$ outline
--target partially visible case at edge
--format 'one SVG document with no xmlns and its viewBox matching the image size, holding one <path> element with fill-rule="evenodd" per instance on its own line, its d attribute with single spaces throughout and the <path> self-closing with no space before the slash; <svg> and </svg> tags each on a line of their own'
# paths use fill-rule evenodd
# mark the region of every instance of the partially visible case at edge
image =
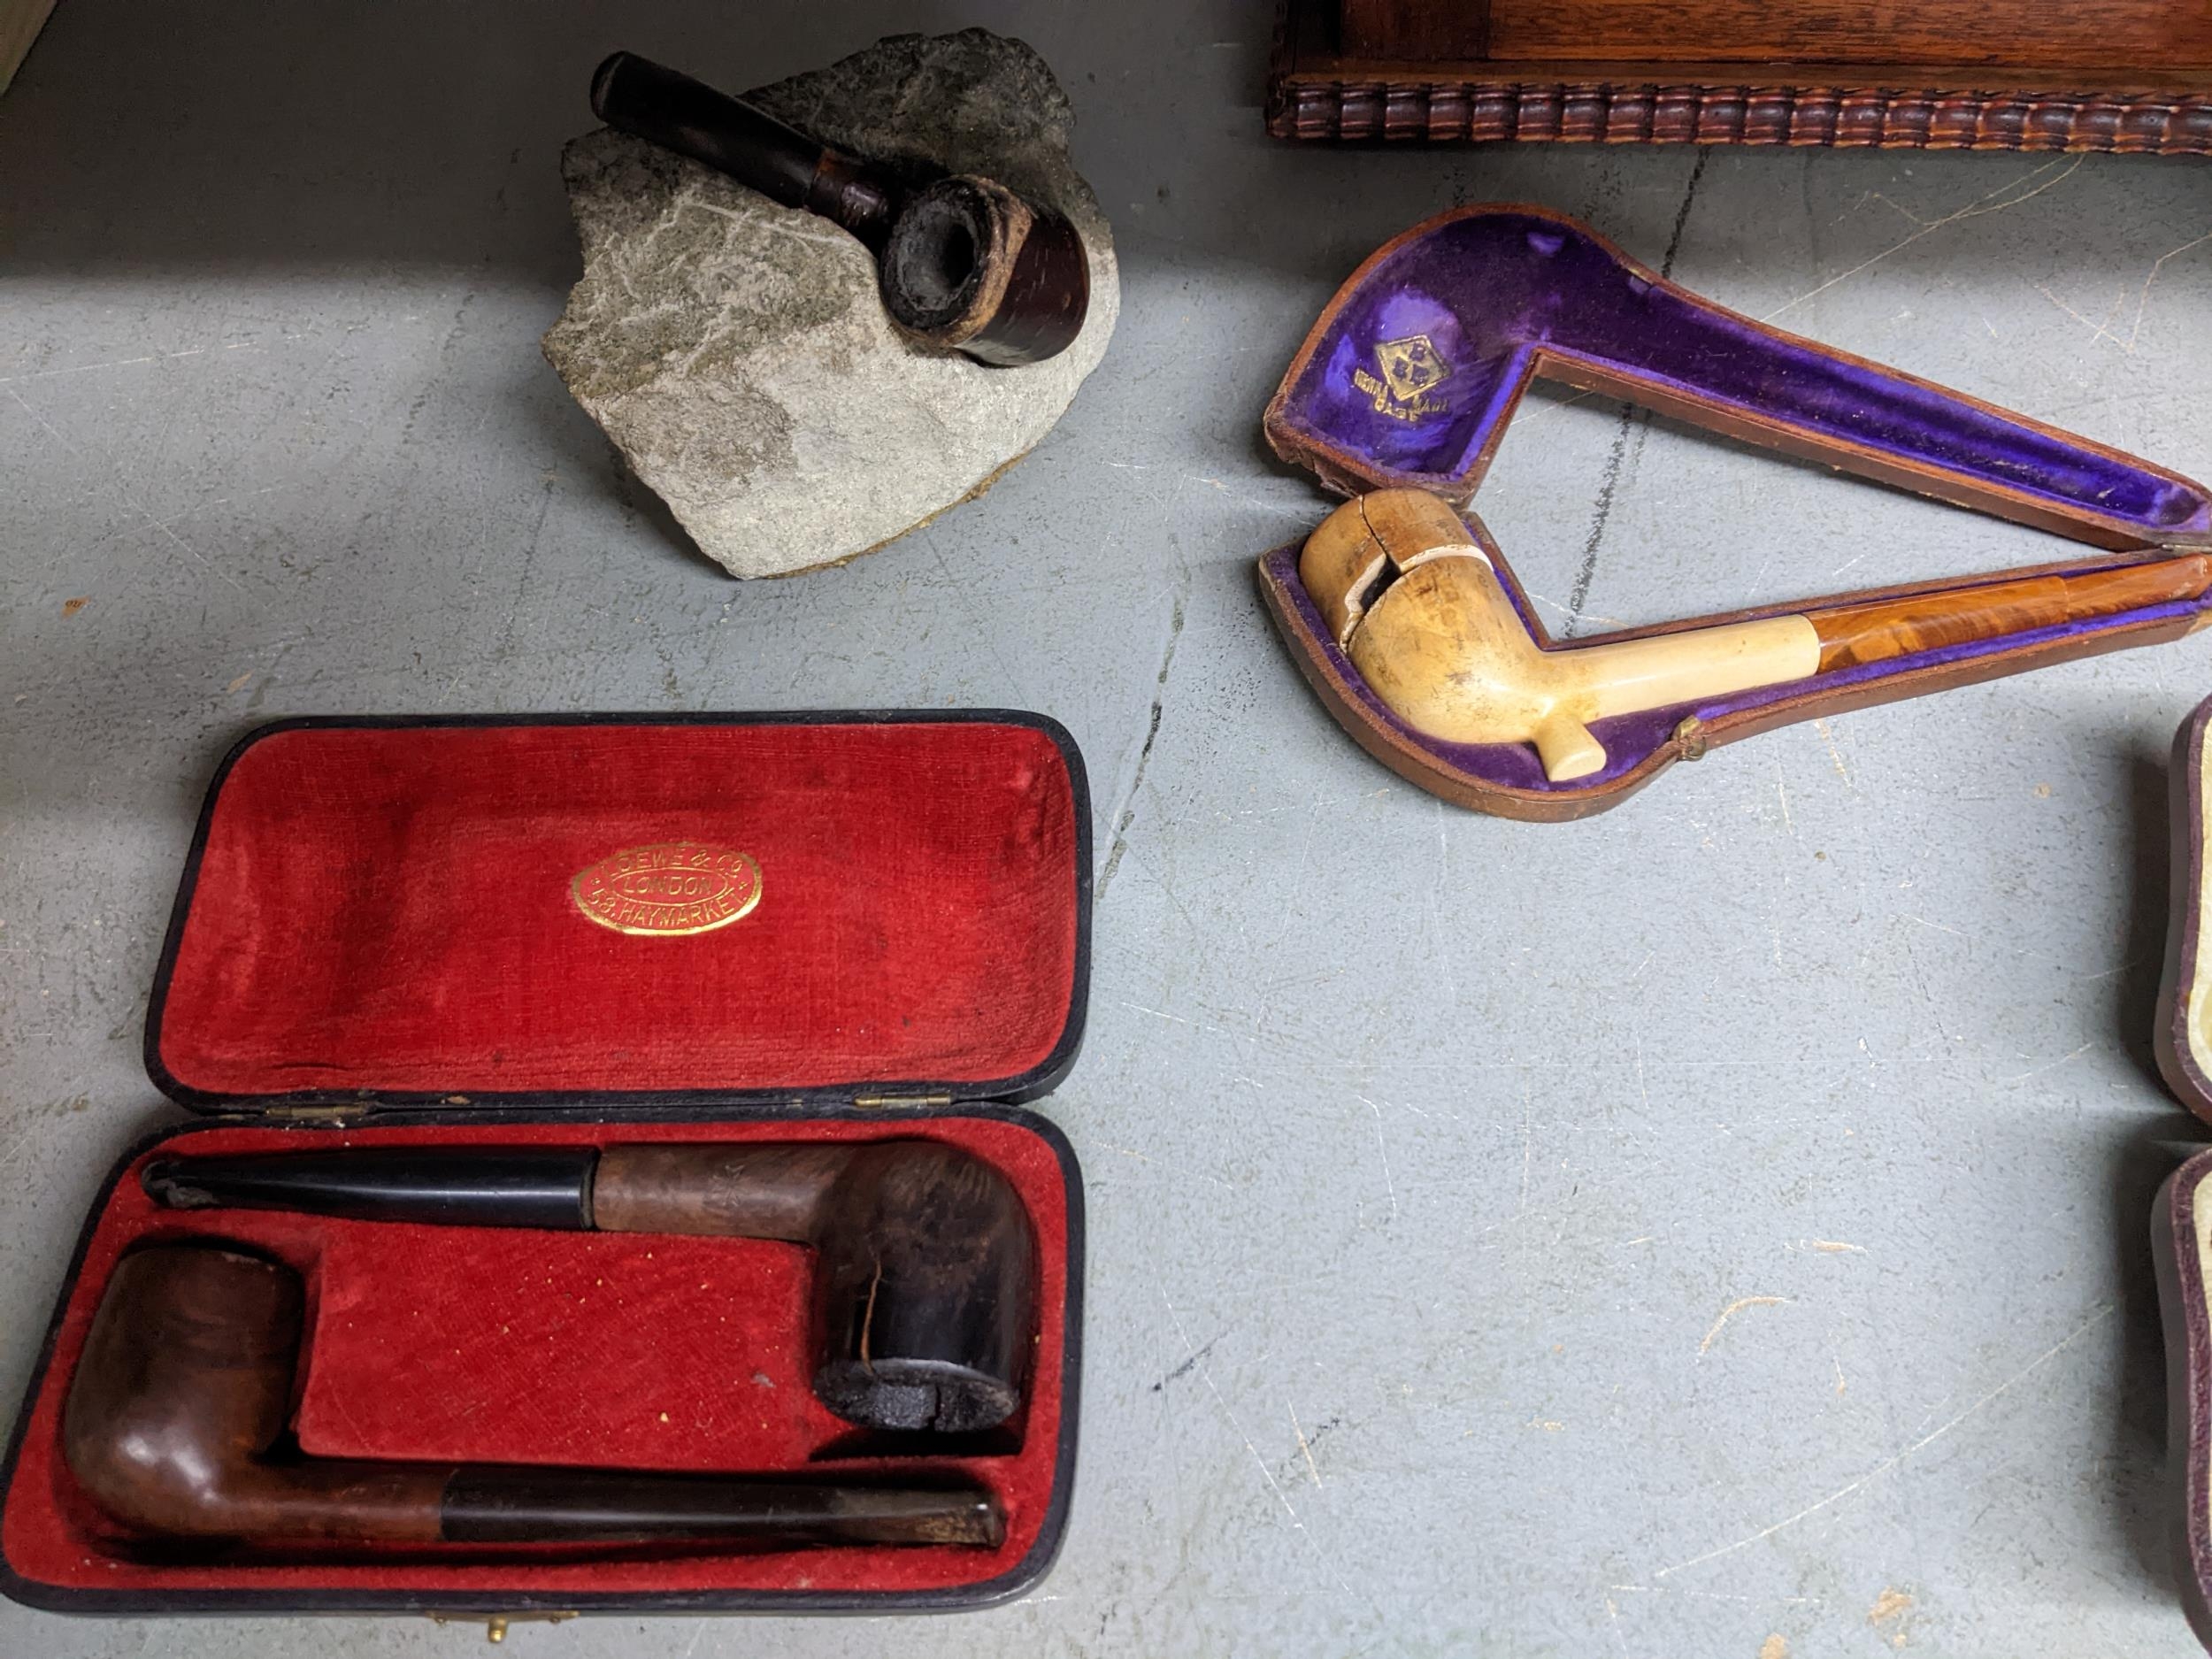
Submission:
<svg viewBox="0 0 2212 1659">
<path fill-rule="evenodd" d="M 2154 1205 L 2151 1230 L 2168 1360 L 2168 1473 L 2164 1501 L 2169 1504 L 2176 1577 L 2185 1611 L 2199 1639 L 2212 1649 L 2212 1204 L 2203 1185 L 2212 1174 L 2212 1148 L 2190 1156 L 2162 1185 Z M 2212 1122 L 2211 987 L 2200 982 L 2212 918 L 2206 888 L 2207 745 L 2212 739 L 2212 699 L 2194 710 L 2177 733 L 2170 767 L 2170 912 L 2154 1046 L 2162 1075 L 2176 1096 L 2200 1118 Z"/>
<path fill-rule="evenodd" d="M 2171 852 L 2169 927 L 2154 1040 L 2155 1055 L 2163 1078 L 2178 1099 L 2201 1118 L 2212 1123 L 2212 1028 L 2207 1025 L 2212 1010 L 2212 987 L 2200 979 L 2212 916 L 2204 883 L 2207 830 L 2206 747 L 2212 735 L 2212 699 L 2198 706 L 2177 731 L 2169 772 L 2169 803 Z"/>
<path fill-rule="evenodd" d="M 2212 1277 L 2212 1210 L 2204 1206 L 2203 1183 L 2212 1173 L 2212 1150 L 2193 1156 L 2168 1178 L 2157 1195 L 2151 1229 L 2167 1355 L 2168 1470 L 2163 1502 L 2168 1502 L 2176 1577 L 2184 1607 L 2199 1640 L 2212 1650 L 2212 1302 L 2208 1302 L 2208 1283 Z"/>
</svg>

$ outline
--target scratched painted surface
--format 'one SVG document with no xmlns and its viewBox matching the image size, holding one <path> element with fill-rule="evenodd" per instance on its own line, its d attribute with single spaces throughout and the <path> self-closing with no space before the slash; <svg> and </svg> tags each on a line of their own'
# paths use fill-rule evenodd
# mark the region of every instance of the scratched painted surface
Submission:
<svg viewBox="0 0 2212 1659">
<path fill-rule="evenodd" d="M 252 722 L 309 711 L 1021 704 L 1058 714 L 1089 756 L 1099 804 L 1098 949 L 1090 1036 L 1078 1071 L 1048 1103 L 1087 1169 L 1093 1223 L 1083 1458 L 1066 1555 L 1037 1595 L 993 1614 L 877 1625 L 614 1620 L 511 1639 L 544 1655 L 1486 1654 L 1526 1655 L 2187 1655 L 2162 1540 L 2162 1379 L 2144 1232 L 2152 1192 L 2189 1127 L 2146 1070 L 2164 904 L 2162 751 L 2212 672 L 2201 640 L 1796 728 L 1722 751 L 1588 826 L 1522 826 L 1443 810 L 1365 762 L 1299 687 L 1252 597 L 1250 560 L 1319 518 L 1321 495 L 1263 455 L 1257 414 L 1304 326 L 1360 255 L 1440 205 L 1493 197 L 1560 207 L 1723 302 L 2212 476 L 2212 176 L 2193 163 L 1773 151 L 1332 151 L 1270 146 L 1258 130 L 1264 7 L 806 6 L 672 6 L 649 27 L 581 4 L 324 10 L 196 0 L 150 27 L 117 0 L 72 0 L 0 108 L 0 1399 L 21 1388 L 81 1212 L 114 1152 L 166 1113 L 138 1070 L 142 1002 L 195 803 L 218 752 Z M 790 72 L 898 27 L 979 20 L 1027 36 L 1061 70 L 1079 108 L 1078 157 L 1117 221 L 1128 309 L 1109 359 L 1054 436 L 982 500 L 845 571 L 741 588 L 676 544 L 535 352 L 576 266 L 554 160 L 598 54 L 627 43 L 733 85 Z M 2034 535 L 1554 396 L 1523 414 L 1480 503 L 1555 624 L 1575 630 L 2037 557 Z M 157 1629 L 1 1609 L 0 1653 L 47 1655 L 294 1654 L 328 1627 L 224 1621 Z M 464 1652 L 471 1638 L 404 1619 L 349 1625 L 349 1652 Z"/>
</svg>

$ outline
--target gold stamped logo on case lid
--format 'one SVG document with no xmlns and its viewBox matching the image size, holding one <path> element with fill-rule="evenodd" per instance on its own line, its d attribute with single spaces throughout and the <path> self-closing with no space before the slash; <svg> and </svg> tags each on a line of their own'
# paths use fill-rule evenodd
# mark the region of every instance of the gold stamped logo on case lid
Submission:
<svg viewBox="0 0 2212 1659">
<path fill-rule="evenodd" d="M 1354 387 L 1371 399 L 1373 411 L 1409 423 L 1425 415 L 1448 412 L 1449 406 L 1445 400 L 1426 395 L 1451 374 L 1450 368 L 1428 335 L 1416 334 L 1377 343 L 1372 349 L 1380 377 L 1356 367 L 1350 375 Z"/>
<path fill-rule="evenodd" d="M 580 871 L 571 880 L 572 895 L 580 911 L 592 922 L 621 933 L 641 936 L 686 936 L 721 928 L 747 916 L 759 902 L 763 886 L 758 863 L 744 851 L 686 840 L 623 849 Z"/>
</svg>

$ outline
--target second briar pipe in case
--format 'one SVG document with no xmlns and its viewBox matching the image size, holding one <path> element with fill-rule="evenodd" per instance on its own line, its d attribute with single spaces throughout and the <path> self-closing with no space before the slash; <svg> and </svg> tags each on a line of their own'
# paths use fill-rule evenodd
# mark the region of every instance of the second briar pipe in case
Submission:
<svg viewBox="0 0 2212 1659">
<path fill-rule="evenodd" d="M 869 1544 L 997 1546 L 1004 1532 L 998 1502 L 980 1490 L 889 1487 L 608 1470 L 315 1458 L 302 1455 L 285 1432 L 304 1331 L 304 1286 L 292 1268 L 214 1243 L 152 1245 L 126 1256 L 113 1273 L 78 1364 L 65 1409 L 65 1456 L 72 1471 L 109 1515 L 153 1536 L 261 1545 L 708 1541 L 775 1548 Z"/>
<path fill-rule="evenodd" d="M 803 1243 L 817 1251 L 815 1311 L 821 1345 L 813 1386 L 825 1404 L 850 1422 L 885 1431 L 977 1432 L 997 1426 L 1018 1410 L 1034 1332 L 1035 1237 L 1023 1202 L 1002 1175 L 979 1157 L 932 1141 L 895 1140 L 834 1145 L 664 1143 L 597 1148 L 408 1146 L 158 1160 L 146 1167 L 142 1184 L 157 1202 L 176 1209 L 239 1208 L 285 1210 L 373 1221 L 738 1237 Z"/>
</svg>

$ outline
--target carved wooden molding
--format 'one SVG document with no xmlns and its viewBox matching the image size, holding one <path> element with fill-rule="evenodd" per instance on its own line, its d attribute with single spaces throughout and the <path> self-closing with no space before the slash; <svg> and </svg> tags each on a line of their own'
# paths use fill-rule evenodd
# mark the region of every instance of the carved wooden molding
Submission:
<svg viewBox="0 0 2212 1659">
<path fill-rule="evenodd" d="M 1598 82 L 1509 83 L 1494 81 L 1278 82 L 1269 100 L 1268 129 L 1284 138 L 1723 143 L 2212 154 L 2212 100 L 2200 96 L 2126 98 L 2100 95 L 1774 86 L 1670 86 Z"/>
<path fill-rule="evenodd" d="M 2036 72 L 1991 68 L 1824 65 L 1759 69 L 1763 80 L 1739 79 L 1749 65 L 1544 65 L 1462 58 L 1429 64 L 1402 57 L 1381 62 L 1348 58 L 1334 50 L 1314 13 L 1324 0 L 1294 0 L 1279 11 L 1265 119 L 1271 135 L 1302 140 L 1483 141 L 1688 143 L 2212 154 L 2212 93 L 2202 73 L 2184 68 L 2176 88 L 2068 88 L 2004 83 L 2032 79 Z M 1990 78 L 1995 85 L 1939 84 L 1965 75 Z"/>
</svg>

